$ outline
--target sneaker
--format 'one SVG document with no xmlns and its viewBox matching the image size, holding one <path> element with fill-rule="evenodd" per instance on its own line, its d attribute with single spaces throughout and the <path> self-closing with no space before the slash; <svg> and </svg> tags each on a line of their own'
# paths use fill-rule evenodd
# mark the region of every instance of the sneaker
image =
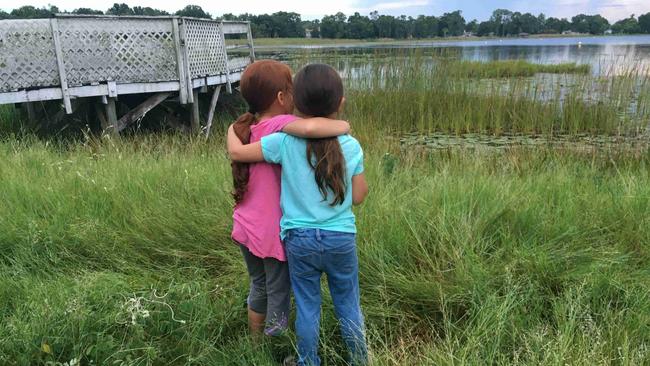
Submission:
<svg viewBox="0 0 650 366">
<path fill-rule="evenodd" d="M 287 356 L 284 360 L 282 365 L 285 366 L 297 366 L 297 362 L 294 356 Z"/>
<path fill-rule="evenodd" d="M 287 316 L 283 315 L 279 317 L 274 319 L 267 323 L 264 331 L 265 335 L 273 337 L 283 335 L 287 331 L 288 327 L 288 321 Z"/>
</svg>

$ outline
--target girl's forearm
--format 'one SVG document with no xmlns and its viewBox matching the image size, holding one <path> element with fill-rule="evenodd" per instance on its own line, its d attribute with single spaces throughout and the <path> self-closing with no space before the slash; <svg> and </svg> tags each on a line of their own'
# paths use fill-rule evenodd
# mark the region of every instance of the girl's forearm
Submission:
<svg viewBox="0 0 650 366">
<path fill-rule="evenodd" d="M 340 136 L 350 132 L 350 125 L 347 121 L 339 120 L 334 120 L 322 117 L 313 117 L 295 121 L 287 125 L 283 128 L 283 132 L 299 137 L 308 138 L 320 138 Z"/>
<path fill-rule="evenodd" d="M 243 144 L 235 133 L 232 125 L 228 128 L 227 141 L 227 148 L 230 159 L 236 162 L 259 162 L 264 161 L 264 159 L 260 142 L 249 144 Z"/>
</svg>

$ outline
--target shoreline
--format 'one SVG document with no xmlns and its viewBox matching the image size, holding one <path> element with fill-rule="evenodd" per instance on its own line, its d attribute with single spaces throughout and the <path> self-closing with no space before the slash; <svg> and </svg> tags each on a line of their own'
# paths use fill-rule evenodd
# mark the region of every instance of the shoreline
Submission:
<svg viewBox="0 0 650 366">
<path fill-rule="evenodd" d="M 415 39 L 334 39 L 312 38 L 262 38 L 254 39 L 255 49 L 266 50 L 276 48 L 288 49 L 295 48 L 315 48 L 356 47 L 427 46 L 445 46 L 466 43 L 491 42 L 499 41 L 508 42 L 524 42 L 528 40 L 539 40 L 550 39 L 554 40 L 583 38 L 586 39 L 598 39 L 602 38 L 611 39 L 629 37 L 650 37 L 650 34 L 618 35 L 574 35 L 540 34 L 526 37 L 458 37 Z"/>
</svg>

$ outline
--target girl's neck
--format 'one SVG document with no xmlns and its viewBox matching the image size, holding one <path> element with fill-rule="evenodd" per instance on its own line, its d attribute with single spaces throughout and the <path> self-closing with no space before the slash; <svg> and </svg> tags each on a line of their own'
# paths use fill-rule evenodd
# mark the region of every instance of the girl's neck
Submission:
<svg viewBox="0 0 650 366">
<path fill-rule="evenodd" d="M 288 113 L 284 110 L 280 108 L 275 108 L 275 106 L 272 106 L 272 107 L 265 111 L 259 113 L 259 121 L 270 119 L 279 115 L 285 114 Z"/>
</svg>

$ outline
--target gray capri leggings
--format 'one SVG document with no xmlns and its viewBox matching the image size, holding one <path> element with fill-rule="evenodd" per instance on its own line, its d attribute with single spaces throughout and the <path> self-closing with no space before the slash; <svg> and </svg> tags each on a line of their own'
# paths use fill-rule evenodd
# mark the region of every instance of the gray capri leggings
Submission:
<svg viewBox="0 0 650 366">
<path fill-rule="evenodd" d="M 277 330 L 286 329 L 290 310 L 290 302 L 291 290 L 288 266 L 287 262 L 283 262 L 273 258 L 260 258 L 252 254 L 245 246 L 240 244 L 240 248 L 243 255 L 250 278 L 250 289 L 247 301 L 249 308 L 257 313 L 266 314 L 266 328 L 267 334 L 273 333 Z"/>
</svg>

